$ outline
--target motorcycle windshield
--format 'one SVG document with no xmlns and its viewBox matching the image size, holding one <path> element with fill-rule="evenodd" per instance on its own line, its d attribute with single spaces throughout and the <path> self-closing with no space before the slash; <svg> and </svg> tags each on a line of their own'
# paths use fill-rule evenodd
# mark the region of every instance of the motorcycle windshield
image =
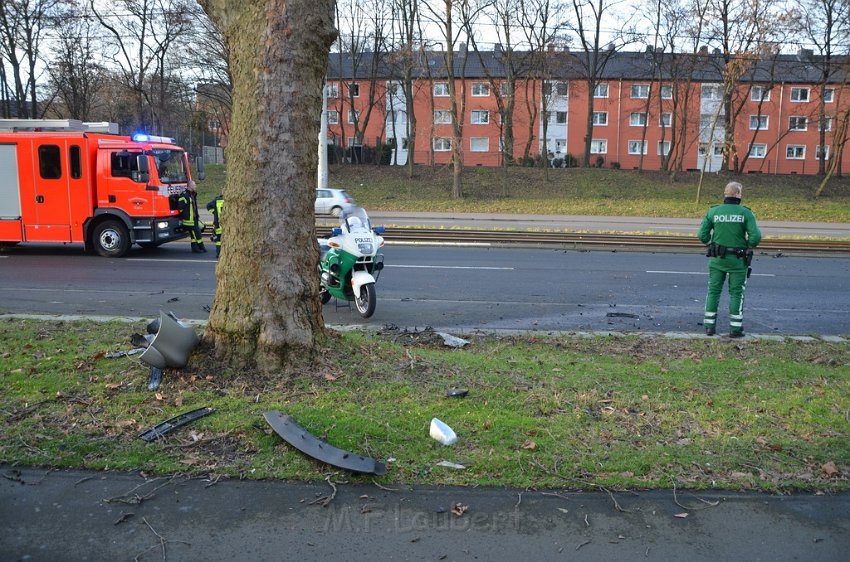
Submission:
<svg viewBox="0 0 850 562">
<path fill-rule="evenodd" d="M 343 212 L 340 216 L 341 225 L 345 231 L 350 233 L 361 232 L 371 232 L 371 224 L 365 209 L 360 207 L 356 207 L 347 212 Z"/>
</svg>

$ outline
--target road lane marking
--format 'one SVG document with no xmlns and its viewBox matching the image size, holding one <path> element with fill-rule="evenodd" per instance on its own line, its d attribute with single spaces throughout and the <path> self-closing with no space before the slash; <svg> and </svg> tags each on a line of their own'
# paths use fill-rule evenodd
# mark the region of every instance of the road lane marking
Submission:
<svg viewBox="0 0 850 562">
<path fill-rule="evenodd" d="M 701 272 L 679 271 L 652 270 L 647 270 L 646 273 L 651 274 L 663 274 L 686 275 L 708 275 L 708 272 Z M 775 277 L 775 274 L 753 273 L 750 275 L 752 276 Z"/>
</svg>

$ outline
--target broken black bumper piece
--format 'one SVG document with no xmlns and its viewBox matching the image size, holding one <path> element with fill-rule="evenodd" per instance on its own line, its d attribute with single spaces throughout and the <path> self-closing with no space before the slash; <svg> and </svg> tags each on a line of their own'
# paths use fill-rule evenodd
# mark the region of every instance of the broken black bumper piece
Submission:
<svg viewBox="0 0 850 562">
<path fill-rule="evenodd" d="M 169 432 L 215 412 L 215 409 L 208 407 L 205 407 L 187 412 L 160 423 L 139 435 L 140 438 L 147 442 L 151 442 L 161 437 Z"/>
<path fill-rule="evenodd" d="M 297 424 L 291 416 L 283 414 L 277 411 L 264 412 L 264 417 L 274 430 L 278 434 L 288 443 L 303 453 L 327 464 L 353 472 L 382 476 L 387 472 L 384 464 L 371 458 L 358 455 L 354 453 L 337 448 L 317 438 Z"/>
</svg>

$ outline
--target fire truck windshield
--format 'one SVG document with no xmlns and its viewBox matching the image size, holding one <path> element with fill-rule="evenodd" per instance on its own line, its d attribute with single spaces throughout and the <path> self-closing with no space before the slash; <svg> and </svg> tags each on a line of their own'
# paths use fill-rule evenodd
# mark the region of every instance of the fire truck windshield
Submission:
<svg viewBox="0 0 850 562">
<path fill-rule="evenodd" d="M 182 150 L 175 150 L 155 148 L 150 151 L 155 159 L 157 172 L 160 180 L 163 184 L 180 183 L 184 183 L 188 181 L 188 172 L 185 165 L 186 159 Z"/>
</svg>

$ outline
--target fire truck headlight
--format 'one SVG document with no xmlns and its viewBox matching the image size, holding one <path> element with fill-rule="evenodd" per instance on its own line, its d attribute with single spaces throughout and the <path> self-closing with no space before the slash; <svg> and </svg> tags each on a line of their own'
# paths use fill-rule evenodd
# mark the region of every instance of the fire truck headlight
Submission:
<svg viewBox="0 0 850 562">
<path fill-rule="evenodd" d="M 167 221 L 161 221 L 157 223 L 157 228 L 161 230 L 165 230 L 168 229 L 169 225 Z"/>
</svg>

